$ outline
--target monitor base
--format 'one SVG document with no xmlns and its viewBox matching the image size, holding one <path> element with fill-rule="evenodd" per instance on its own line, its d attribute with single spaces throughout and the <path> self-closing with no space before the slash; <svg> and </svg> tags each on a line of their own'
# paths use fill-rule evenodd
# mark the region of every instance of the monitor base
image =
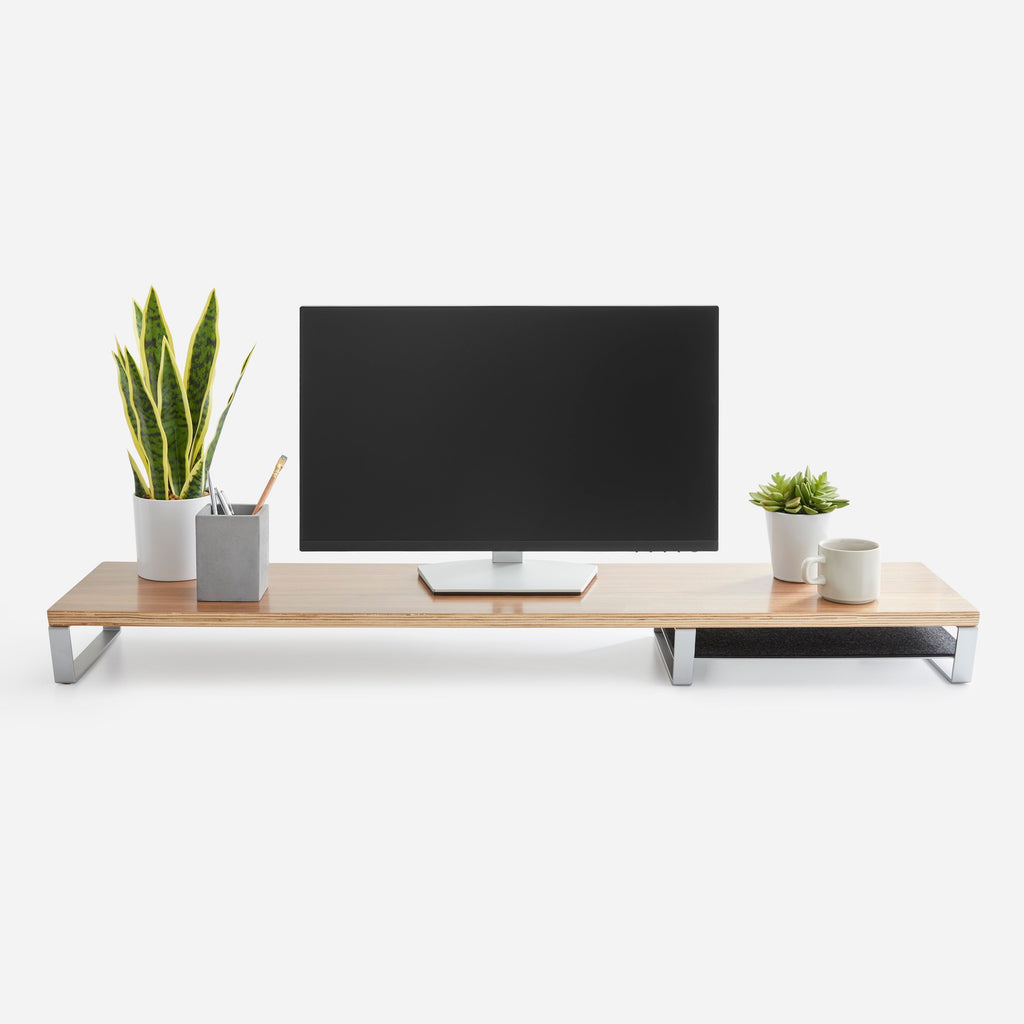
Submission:
<svg viewBox="0 0 1024 1024">
<path fill-rule="evenodd" d="M 596 577 L 598 566 L 591 564 L 537 560 L 518 561 L 497 559 L 463 560 L 422 565 L 418 566 L 419 576 L 434 594 L 582 594 Z M 498 557 L 510 553 L 496 553 Z"/>
</svg>

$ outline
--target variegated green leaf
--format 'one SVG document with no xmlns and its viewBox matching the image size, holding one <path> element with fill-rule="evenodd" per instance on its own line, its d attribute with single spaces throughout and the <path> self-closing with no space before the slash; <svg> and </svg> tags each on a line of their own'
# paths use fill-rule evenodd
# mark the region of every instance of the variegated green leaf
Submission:
<svg viewBox="0 0 1024 1024">
<path fill-rule="evenodd" d="M 131 385 L 126 365 L 119 346 L 112 354 L 117 368 L 119 389 L 122 399 L 123 408 L 126 419 L 133 437 L 138 438 L 138 417 L 132 400 Z"/>
<path fill-rule="evenodd" d="M 181 379 L 169 342 L 165 338 L 158 379 L 158 402 L 160 422 L 167 442 L 167 461 L 170 491 L 174 495 L 182 495 L 190 467 L 188 461 L 192 438 L 192 425 Z"/>
<path fill-rule="evenodd" d="M 205 458 L 201 452 L 200 457 L 192 468 L 183 488 L 180 496 L 184 499 L 199 497 L 203 495 L 205 487 Z"/>
<path fill-rule="evenodd" d="M 151 497 L 150 491 L 140 470 L 130 452 L 127 453 L 130 461 L 134 479 L 134 492 L 136 496 L 144 498 Z"/>
<path fill-rule="evenodd" d="M 212 400 L 212 394 L 208 393 L 199 412 L 199 420 L 194 425 L 192 447 L 189 454 L 190 466 L 195 465 L 198 460 L 204 456 L 204 446 L 211 416 Z"/>
<path fill-rule="evenodd" d="M 152 497 L 156 499 L 166 499 L 168 495 L 165 469 L 167 454 L 167 441 L 162 428 L 154 399 L 143 381 L 141 373 L 130 352 L 125 349 L 124 354 L 132 389 L 134 405 L 138 417 L 139 439 L 150 470 Z"/>
<path fill-rule="evenodd" d="M 202 450 L 209 421 L 216 361 L 220 344 L 218 325 L 218 309 L 215 290 L 212 290 L 190 340 L 184 371 L 184 386 L 193 428 L 193 440 L 190 458 L 193 462 Z"/>
<path fill-rule="evenodd" d="M 141 328 L 140 348 L 147 387 L 159 401 L 158 378 L 163 342 L 166 337 L 173 355 L 173 343 L 170 332 L 163 315 L 155 290 L 151 288 L 148 295 Z"/>
<path fill-rule="evenodd" d="M 238 387 L 241 382 L 255 346 L 254 346 L 244 360 L 243 364 L 234 388 L 220 417 L 217 426 L 214 436 L 206 452 L 206 466 L 208 471 L 212 463 L 214 455 L 226 417 L 237 392 Z"/>
<path fill-rule="evenodd" d="M 133 444 L 144 466 L 148 469 L 148 460 L 140 439 L 138 417 L 134 399 L 133 391 L 124 352 L 118 346 L 117 350 L 113 353 L 118 372 L 119 389 L 122 399 L 123 409 L 129 428 Z"/>
<path fill-rule="evenodd" d="M 142 345 L 144 313 L 141 307 L 134 300 L 132 301 L 134 318 L 136 340 L 141 351 Z"/>
</svg>

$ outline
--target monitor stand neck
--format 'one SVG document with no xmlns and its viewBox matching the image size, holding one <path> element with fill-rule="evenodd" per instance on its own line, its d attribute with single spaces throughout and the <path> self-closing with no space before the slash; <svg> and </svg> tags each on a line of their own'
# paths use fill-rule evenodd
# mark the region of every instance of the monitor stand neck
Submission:
<svg viewBox="0 0 1024 1024">
<path fill-rule="evenodd" d="M 497 565 L 502 564 L 523 563 L 523 553 L 520 551 L 494 551 L 492 554 L 492 563 Z"/>
<path fill-rule="evenodd" d="M 582 594 L 596 577 L 597 566 L 590 564 L 555 561 L 533 560 L 524 561 L 522 551 L 494 551 L 490 560 L 464 560 L 422 565 L 418 566 L 419 576 L 434 594 Z"/>
</svg>

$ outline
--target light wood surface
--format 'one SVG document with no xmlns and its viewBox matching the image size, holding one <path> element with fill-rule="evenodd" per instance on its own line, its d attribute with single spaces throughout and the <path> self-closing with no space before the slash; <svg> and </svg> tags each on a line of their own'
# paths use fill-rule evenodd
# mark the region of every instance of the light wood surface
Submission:
<svg viewBox="0 0 1024 1024">
<path fill-rule="evenodd" d="M 978 625 L 980 613 L 921 563 L 885 563 L 880 600 L 864 605 L 841 605 L 822 600 L 814 587 L 774 580 L 768 564 L 602 564 L 591 587 L 581 596 L 434 596 L 419 579 L 415 564 L 272 563 L 269 588 L 261 602 L 241 603 L 197 602 L 195 581 L 163 583 L 139 579 L 134 562 L 103 562 L 47 611 L 50 626 L 383 627 L 749 627 Z"/>
</svg>

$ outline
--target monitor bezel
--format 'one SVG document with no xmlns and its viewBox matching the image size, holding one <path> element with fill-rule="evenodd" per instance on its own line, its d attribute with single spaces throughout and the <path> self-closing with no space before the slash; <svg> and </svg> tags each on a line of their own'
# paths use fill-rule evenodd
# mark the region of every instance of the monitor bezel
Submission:
<svg viewBox="0 0 1024 1024">
<path fill-rule="evenodd" d="M 299 312 L 299 550 L 306 552 L 468 552 L 505 551 L 557 552 L 713 552 L 719 549 L 718 511 L 719 479 L 720 395 L 719 390 L 720 365 L 719 350 L 720 306 L 708 304 L 578 305 L 555 304 L 489 305 L 359 304 L 301 305 Z M 705 438 L 715 449 L 714 480 L 705 479 L 704 501 L 714 501 L 715 513 L 714 536 L 694 538 L 655 536 L 633 539 L 625 544 L 622 537 L 613 537 L 581 547 L 569 538 L 506 537 L 496 536 L 470 538 L 421 534 L 414 542 L 406 540 L 381 543 L 382 538 L 346 536 L 343 544 L 336 537 L 312 536 L 306 527 L 303 510 L 308 504 L 302 469 L 303 437 L 303 410 L 302 391 L 304 362 L 302 324 L 307 311 L 340 310 L 370 311 L 387 309 L 446 311 L 464 309 L 501 311 L 531 309 L 556 310 L 699 310 L 714 315 L 714 338 L 709 340 L 714 370 L 713 415 L 713 438 Z"/>
</svg>

